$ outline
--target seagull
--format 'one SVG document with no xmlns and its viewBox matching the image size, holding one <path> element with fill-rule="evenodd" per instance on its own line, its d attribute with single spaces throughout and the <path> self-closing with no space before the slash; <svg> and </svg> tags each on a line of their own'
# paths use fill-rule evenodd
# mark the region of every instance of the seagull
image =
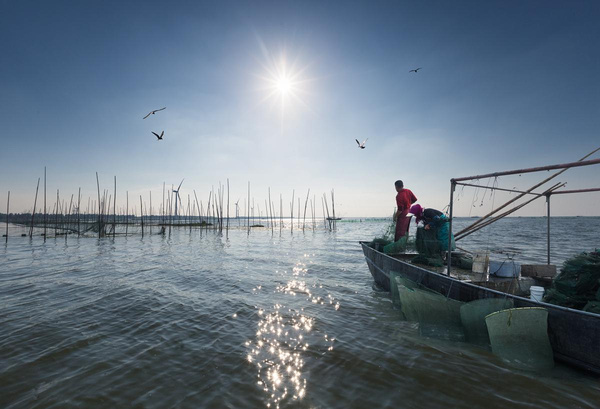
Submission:
<svg viewBox="0 0 600 409">
<path fill-rule="evenodd" d="M 152 114 L 154 114 L 159 111 L 161 111 L 167 108 L 165 107 L 163 107 L 163 108 L 151 111 L 151 112 L 146 115 L 143 119 L 145 119 Z"/>
<path fill-rule="evenodd" d="M 419 68 L 408 71 L 410 72 L 408 73 L 413 72 L 417 73 L 417 72 L 423 67 L 419 67 Z"/>
<path fill-rule="evenodd" d="M 157 138 L 157 140 L 163 140 L 164 132 L 163 130 L 159 136 L 157 133 L 156 133 L 152 131 L 151 131 Z"/>
<path fill-rule="evenodd" d="M 365 144 L 368 139 L 369 138 L 365 139 L 361 144 L 358 140 L 359 139 L 355 139 L 357 143 L 359 148 L 361 149 L 365 149 Z"/>
</svg>

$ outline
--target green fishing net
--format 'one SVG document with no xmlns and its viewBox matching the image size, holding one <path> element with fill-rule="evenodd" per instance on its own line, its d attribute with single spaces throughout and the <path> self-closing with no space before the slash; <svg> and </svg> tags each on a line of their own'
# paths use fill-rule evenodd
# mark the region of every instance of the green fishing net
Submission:
<svg viewBox="0 0 600 409">
<path fill-rule="evenodd" d="M 404 253 L 406 250 L 408 239 L 408 235 L 406 235 L 402 237 L 397 241 L 388 244 L 383 247 L 383 251 L 385 254 L 389 254 Z"/>
<path fill-rule="evenodd" d="M 394 241 L 395 235 L 396 224 L 395 219 L 393 220 L 380 237 L 376 237 L 370 242 L 369 246 L 375 250 L 384 252 L 386 254 L 392 254 L 405 253 L 409 249 L 414 249 L 414 245 L 415 241 L 407 234 L 399 239 L 398 241 Z"/>
<path fill-rule="evenodd" d="M 534 307 L 508 309 L 493 313 L 487 316 L 485 320 L 493 353 L 510 365 L 521 369 L 534 370 L 550 369 L 554 366 L 553 353 L 547 331 L 547 322 L 548 312 L 544 308 Z"/>
<path fill-rule="evenodd" d="M 460 311 L 461 322 L 465 331 L 467 339 L 470 342 L 482 345 L 489 345 L 489 340 L 488 331 L 485 322 L 485 317 L 492 313 L 506 309 L 513 308 L 514 304 L 512 299 L 506 298 L 485 298 L 467 302 L 461 306 Z"/>
<path fill-rule="evenodd" d="M 600 301 L 600 250 L 596 249 L 596 251 L 588 253 L 584 252 L 564 262 L 561 272 L 553 281 L 552 286 L 546 293 L 544 297 L 544 301 L 549 303 L 577 309 L 582 309 L 587 308 L 586 311 L 596 312 L 597 307 L 596 302 Z"/>
</svg>

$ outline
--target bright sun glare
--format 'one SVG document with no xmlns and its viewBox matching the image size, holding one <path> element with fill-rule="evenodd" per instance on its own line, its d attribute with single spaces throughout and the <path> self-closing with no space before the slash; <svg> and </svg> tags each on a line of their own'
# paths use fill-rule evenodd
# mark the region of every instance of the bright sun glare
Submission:
<svg viewBox="0 0 600 409">
<path fill-rule="evenodd" d="M 295 62 L 289 63 L 284 54 L 278 59 L 271 60 L 264 66 L 266 73 L 260 76 L 263 82 L 266 94 L 262 102 L 269 101 L 274 105 L 278 105 L 283 118 L 284 111 L 289 110 L 293 104 L 298 103 L 306 107 L 306 103 L 302 100 L 301 95 L 306 93 L 305 85 L 309 81 L 301 77 L 304 69 L 298 69 Z"/>
<path fill-rule="evenodd" d="M 287 94 L 291 89 L 291 83 L 290 79 L 284 76 L 281 76 L 277 81 L 276 86 L 280 93 L 283 95 Z"/>
</svg>

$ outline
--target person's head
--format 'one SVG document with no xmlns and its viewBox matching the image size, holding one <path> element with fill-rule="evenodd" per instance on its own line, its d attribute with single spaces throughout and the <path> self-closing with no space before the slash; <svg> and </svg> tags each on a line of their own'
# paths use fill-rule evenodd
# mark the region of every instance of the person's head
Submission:
<svg viewBox="0 0 600 409">
<path fill-rule="evenodd" d="M 418 204 L 413 204 L 415 205 L 412 205 L 409 211 L 409 213 L 414 215 L 417 223 L 421 220 L 423 211 L 423 207 Z"/>
<path fill-rule="evenodd" d="M 397 180 L 395 183 L 396 192 L 397 191 L 401 191 L 399 190 L 403 189 L 404 185 L 402 180 Z"/>
</svg>

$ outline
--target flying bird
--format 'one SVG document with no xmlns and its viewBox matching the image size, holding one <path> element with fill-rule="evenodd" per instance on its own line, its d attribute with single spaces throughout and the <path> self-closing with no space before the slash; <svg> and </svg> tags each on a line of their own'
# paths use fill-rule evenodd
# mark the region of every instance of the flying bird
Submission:
<svg viewBox="0 0 600 409">
<path fill-rule="evenodd" d="M 163 130 L 159 136 L 157 133 L 156 133 L 152 131 L 151 131 L 157 138 L 157 140 L 163 140 L 164 132 Z"/>
<path fill-rule="evenodd" d="M 408 73 L 413 72 L 417 73 L 418 71 L 419 70 L 423 68 L 421 67 L 419 67 L 419 68 L 408 71 L 410 72 Z"/>
<path fill-rule="evenodd" d="M 365 149 L 365 144 L 368 139 L 369 138 L 365 139 L 361 144 L 358 139 L 355 139 L 357 143 L 359 148 L 361 149 Z"/>
<path fill-rule="evenodd" d="M 157 113 L 155 112 L 161 111 L 167 108 L 165 107 L 163 107 L 163 108 L 151 111 L 151 112 L 146 115 L 143 119 L 145 119 L 151 115 Z"/>
</svg>

